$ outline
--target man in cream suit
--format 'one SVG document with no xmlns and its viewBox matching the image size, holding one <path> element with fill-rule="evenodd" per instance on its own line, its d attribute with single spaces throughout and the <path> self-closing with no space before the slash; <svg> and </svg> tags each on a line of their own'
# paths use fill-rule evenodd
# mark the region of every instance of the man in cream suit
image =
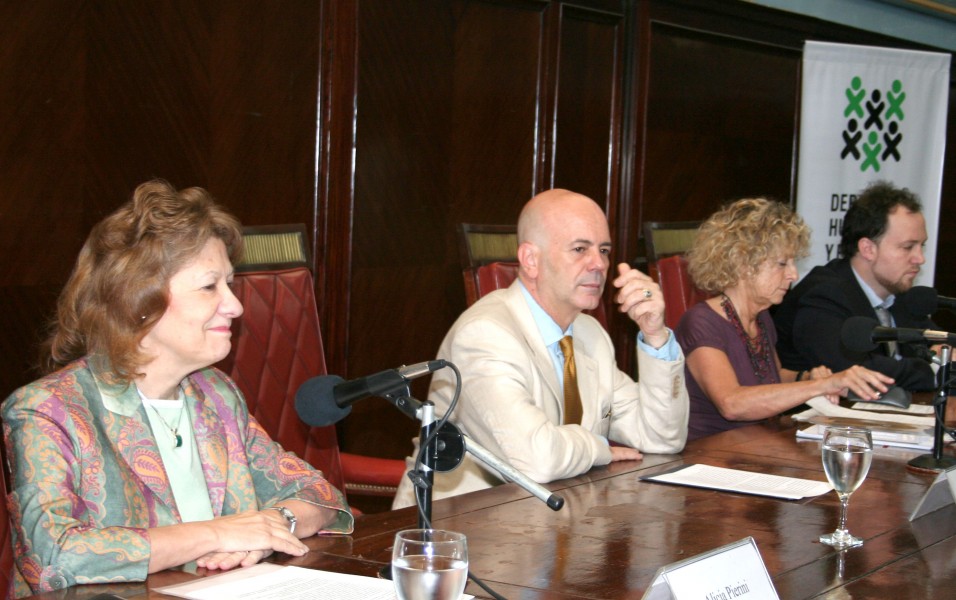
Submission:
<svg viewBox="0 0 956 600">
<path fill-rule="evenodd" d="M 535 196 L 524 206 L 518 221 L 519 278 L 510 287 L 487 295 L 459 316 L 440 346 L 438 357 L 455 363 L 462 375 L 462 394 L 450 418 L 466 435 L 532 479 L 542 483 L 578 475 L 592 467 L 622 460 L 640 460 L 643 453 L 675 453 L 683 449 L 687 434 L 688 398 L 683 377 L 684 357 L 671 332 L 664 324 L 664 302 L 658 285 L 646 275 L 621 263 L 614 284 L 620 309 L 638 324 L 638 383 L 616 367 L 613 342 L 599 323 L 581 311 L 595 308 L 600 301 L 610 266 L 611 241 L 607 219 L 599 206 L 586 196 L 557 188 Z M 454 471 L 435 474 L 434 500 L 500 484 L 502 479 L 470 456 Z M 455 393 L 455 374 L 450 368 L 434 374 L 429 394 L 439 416 L 446 412 Z M 406 476 L 393 503 L 394 508 L 415 504 L 413 487 Z M 571 335 L 573 351 L 563 352 L 561 339 Z M 565 354 L 573 354 L 572 374 L 566 376 Z"/>
</svg>

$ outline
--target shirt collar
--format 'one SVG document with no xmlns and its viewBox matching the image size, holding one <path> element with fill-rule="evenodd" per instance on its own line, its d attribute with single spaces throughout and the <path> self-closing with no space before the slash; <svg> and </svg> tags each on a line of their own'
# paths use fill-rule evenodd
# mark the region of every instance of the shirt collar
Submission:
<svg viewBox="0 0 956 600">
<path fill-rule="evenodd" d="M 855 278 L 866 296 L 872 307 L 876 308 L 880 307 L 888 309 L 895 303 L 895 295 L 891 294 L 884 300 L 869 286 L 851 265 L 851 269 Z"/>
<path fill-rule="evenodd" d="M 550 346 L 557 343 L 564 337 L 568 335 L 572 335 L 573 322 L 566 331 L 562 331 L 560 327 L 548 313 L 540 306 L 520 280 L 519 281 L 519 286 L 524 296 L 531 311 L 533 319 L 546 346 Z"/>
</svg>

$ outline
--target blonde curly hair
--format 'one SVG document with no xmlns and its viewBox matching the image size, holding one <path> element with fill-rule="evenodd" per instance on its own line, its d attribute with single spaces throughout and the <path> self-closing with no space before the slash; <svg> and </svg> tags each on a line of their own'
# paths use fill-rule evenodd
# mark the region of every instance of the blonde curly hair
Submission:
<svg viewBox="0 0 956 600">
<path fill-rule="evenodd" d="M 727 204 L 701 225 L 692 247 L 687 254 L 689 274 L 698 288 L 712 294 L 718 293 L 746 278 L 753 276 L 767 259 L 780 256 L 802 258 L 808 254 L 810 230 L 801 217 L 785 204 L 764 198 L 745 198 Z"/>
</svg>

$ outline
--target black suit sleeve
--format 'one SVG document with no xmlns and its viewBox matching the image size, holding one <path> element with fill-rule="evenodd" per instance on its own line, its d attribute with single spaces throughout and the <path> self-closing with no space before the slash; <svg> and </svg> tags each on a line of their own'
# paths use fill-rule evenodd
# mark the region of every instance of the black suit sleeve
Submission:
<svg viewBox="0 0 956 600">
<path fill-rule="evenodd" d="M 911 356 L 905 356 L 900 360 L 885 355 L 881 348 L 868 353 L 853 352 L 842 343 L 841 334 L 843 323 L 858 312 L 852 310 L 849 298 L 841 283 L 835 280 L 823 283 L 806 292 L 800 299 L 800 305 L 794 318 L 793 337 L 794 346 L 815 365 L 825 365 L 835 372 L 841 371 L 858 364 L 893 377 L 898 385 L 910 391 L 931 390 L 935 388 L 935 376 L 930 366 L 925 360 Z"/>
</svg>

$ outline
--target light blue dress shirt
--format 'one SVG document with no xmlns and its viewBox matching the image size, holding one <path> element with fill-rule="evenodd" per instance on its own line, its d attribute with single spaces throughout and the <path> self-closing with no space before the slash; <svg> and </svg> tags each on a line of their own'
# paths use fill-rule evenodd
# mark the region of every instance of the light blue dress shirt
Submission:
<svg viewBox="0 0 956 600">
<path fill-rule="evenodd" d="M 564 332 L 554 320 L 537 302 L 519 279 L 519 286 L 528 304 L 537 327 L 547 348 L 563 391 L 564 358 L 559 342 L 564 336 L 573 335 L 573 322 Z M 637 336 L 637 342 L 641 350 L 654 358 L 669 361 L 676 361 L 679 356 L 679 349 L 672 331 L 669 336 L 668 340 L 661 348 L 656 349 L 643 342 L 643 332 L 639 332 Z"/>
<path fill-rule="evenodd" d="M 895 301 L 895 295 L 891 294 L 884 300 L 862 279 L 855 269 L 851 269 L 853 274 L 871 305 L 875 309 L 881 307 L 889 310 L 893 305 Z M 890 312 L 891 326 L 895 327 L 895 320 Z"/>
</svg>

